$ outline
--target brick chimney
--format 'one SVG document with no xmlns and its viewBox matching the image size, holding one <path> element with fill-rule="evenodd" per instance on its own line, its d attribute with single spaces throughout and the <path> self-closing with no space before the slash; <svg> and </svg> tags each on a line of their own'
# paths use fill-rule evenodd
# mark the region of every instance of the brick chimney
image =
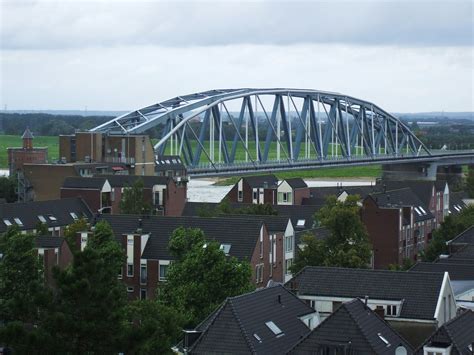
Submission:
<svg viewBox="0 0 474 355">
<path fill-rule="evenodd" d="M 384 319 L 385 317 L 385 311 L 383 306 L 377 306 L 374 311 L 381 319 Z"/>
</svg>

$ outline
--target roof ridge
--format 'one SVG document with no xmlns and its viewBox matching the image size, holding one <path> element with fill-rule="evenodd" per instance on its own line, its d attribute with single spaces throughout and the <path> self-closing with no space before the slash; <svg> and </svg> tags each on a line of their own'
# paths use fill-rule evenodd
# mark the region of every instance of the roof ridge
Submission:
<svg viewBox="0 0 474 355">
<path fill-rule="evenodd" d="M 228 301 L 230 305 L 232 314 L 234 315 L 235 320 L 236 320 L 239 327 L 240 328 L 245 340 L 246 340 L 248 346 L 252 353 L 256 353 L 256 350 L 253 345 L 245 329 L 242 324 L 240 319 L 237 314 L 236 310 L 234 309 L 233 302 L 232 303 L 233 299 L 229 297 Z"/>
<path fill-rule="evenodd" d="M 270 286 L 256 289 L 252 291 L 242 294 L 230 297 L 228 298 L 233 300 L 242 298 L 261 292 L 280 287 L 285 288 L 281 285 L 277 285 Z"/>
<path fill-rule="evenodd" d="M 339 270 L 345 270 L 358 271 L 374 273 L 396 274 L 428 274 L 437 275 L 440 273 L 436 272 L 431 272 L 413 271 L 395 270 L 373 269 L 353 268 L 345 267 L 323 266 L 308 266 L 310 265 L 306 266 L 301 270 L 293 276 L 293 278 L 297 276 L 300 272 L 308 268 L 321 268 Z M 292 280 L 290 278 L 290 280 L 288 282 Z"/>
<path fill-rule="evenodd" d="M 196 329 L 208 319 L 213 315 L 212 320 L 208 323 L 204 330 L 201 331 L 201 335 L 199 337 L 193 344 L 190 349 L 190 350 L 196 346 L 204 337 L 204 336 L 212 323 L 213 325 L 218 316 L 222 311 L 227 302 L 227 298 L 220 306 L 218 309 L 209 315 L 194 328 Z"/>
<path fill-rule="evenodd" d="M 348 312 L 349 316 L 354 322 L 359 330 L 364 336 L 371 349 L 376 353 L 376 350 L 373 345 L 368 339 L 369 339 L 368 335 L 362 327 L 358 320 L 357 319 L 347 307 L 348 303 L 349 304 L 360 302 L 364 308 L 364 311 L 366 311 L 366 305 L 358 298 L 354 298 L 354 299 L 348 302 L 343 303 L 339 308 L 343 308 Z M 370 309 L 368 310 L 372 312 Z"/>
</svg>

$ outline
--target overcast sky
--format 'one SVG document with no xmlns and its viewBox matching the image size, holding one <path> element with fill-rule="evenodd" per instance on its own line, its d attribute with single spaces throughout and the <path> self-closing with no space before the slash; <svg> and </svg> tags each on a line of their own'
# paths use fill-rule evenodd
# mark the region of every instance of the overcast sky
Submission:
<svg viewBox="0 0 474 355">
<path fill-rule="evenodd" d="M 456 1 L 312 1 L 117 1 L 52 1 L 0 0 L 1 77 L 0 105 L 9 109 L 60 109 L 131 110 L 179 95 L 216 88 L 259 87 L 287 87 L 316 89 L 339 92 L 371 101 L 392 112 L 449 111 L 474 111 L 473 94 L 474 70 L 474 23 L 473 4 L 470 0 Z"/>
</svg>

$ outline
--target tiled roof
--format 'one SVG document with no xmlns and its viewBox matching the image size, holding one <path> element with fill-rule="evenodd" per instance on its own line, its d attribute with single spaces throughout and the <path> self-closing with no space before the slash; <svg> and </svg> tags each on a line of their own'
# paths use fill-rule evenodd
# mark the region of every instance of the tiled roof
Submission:
<svg viewBox="0 0 474 355">
<path fill-rule="evenodd" d="M 339 308 L 303 339 L 288 353 L 293 354 L 313 354 L 318 353 L 319 347 L 331 345 L 344 347 L 352 353 L 359 354 L 394 354 L 397 347 L 402 345 L 410 353 L 412 349 L 410 345 L 392 328 L 382 319 L 362 302 L 358 299 L 353 300 L 342 304 Z"/>
<path fill-rule="evenodd" d="M 144 234 L 151 234 L 142 255 L 142 259 L 167 260 L 173 260 L 168 250 L 168 242 L 174 230 L 180 227 L 191 228 L 200 228 L 205 234 L 208 239 L 215 240 L 222 244 L 231 244 L 229 254 L 238 258 L 250 260 L 259 238 L 262 223 L 259 219 L 253 220 L 242 218 L 212 218 L 190 217 L 174 217 L 146 216 L 142 217 L 134 215 L 110 215 L 104 214 L 99 217 L 99 220 L 105 220 L 110 224 L 116 237 L 119 238 L 124 234 L 128 234 L 135 233 L 139 225 L 139 221 L 141 218 L 142 230 Z"/>
<path fill-rule="evenodd" d="M 474 344 L 474 311 L 470 310 L 467 310 L 456 317 L 444 324 L 430 336 L 420 348 L 416 352 L 416 354 L 424 354 L 423 346 L 444 347 L 452 346 L 451 350 L 451 354 L 472 354 L 472 349 L 467 348 L 473 344 Z"/>
<path fill-rule="evenodd" d="M 28 127 L 27 127 L 24 132 L 21 138 L 24 139 L 33 139 L 34 137 L 32 133 L 29 129 Z"/>
<path fill-rule="evenodd" d="M 388 191 L 391 190 L 398 190 L 408 188 L 423 202 L 423 205 L 429 206 L 433 193 L 433 188 L 439 187 L 439 186 L 443 185 L 441 191 L 445 190 L 444 189 L 444 184 L 442 183 L 437 186 L 435 184 L 433 181 L 384 181 L 379 184 Z"/>
<path fill-rule="evenodd" d="M 301 178 L 289 178 L 291 179 L 287 179 L 283 180 L 285 181 L 294 189 L 305 188 L 309 187 L 308 186 L 305 181 Z"/>
<path fill-rule="evenodd" d="M 383 192 L 379 192 L 371 194 L 370 196 L 380 208 L 394 208 L 409 207 L 413 206 L 415 210 L 414 212 L 415 222 L 417 222 L 429 219 L 434 219 L 434 217 L 430 211 L 427 205 L 422 202 L 413 192 L 410 188 L 404 188 L 397 190 L 392 190 Z"/>
<path fill-rule="evenodd" d="M 35 242 L 37 248 L 57 248 L 61 247 L 62 243 L 64 242 L 64 238 L 63 237 L 53 236 L 40 236 L 36 237 Z"/>
<path fill-rule="evenodd" d="M 472 225 L 464 231 L 450 241 L 449 240 L 449 244 L 474 244 L 474 225 Z"/>
<path fill-rule="evenodd" d="M 473 259 L 474 261 L 474 244 L 466 244 L 455 252 L 451 254 L 451 255 L 448 259 L 456 260 L 461 259 Z"/>
<path fill-rule="evenodd" d="M 4 232 L 8 227 L 4 220 L 8 220 L 12 225 L 16 225 L 22 230 L 31 230 L 35 229 L 39 222 L 45 223 L 50 227 L 66 226 L 74 222 L 74 218 L 71 213 L 75 214 L 78 218 L 85 217 L 89 219 L 92 217 L 92 213 L 86 203 L 80 198 L 68 198 L 56 200 L 16 203 L 0 204 L 0 233 Z M 15 217 L 19 219 L 22 225 L 18 224 L 15 220 Z M 39 216 L 43 217 L 46 221 L 41 221 Z"/>
<path fill-rule="evenodd" d="M 403 305 L 400 314 L 400 318 L 433 320 L 444 275 L 440 273 L 411 272 L 380 270 L 325 267 L 307 267 L 298 273 L 289 281 L 285 285 L 296 290 L 299 295 L 312 295 L 332 297 L 363 298 L 367 296 L 372 299 L 389 300 L 403 300 Z"/>
<path fill-rule="evenodd" d="M 445 263 L 439 263 L 419 262 L 412 267 L 409 271 L 424 272 L 437 272 L 441 273 L 448 272 L 451 280 L 474 280 L 474 266 L 467 264 Z"/>
<path fill-rule="evenodd" d="M 278 179 L 274 175 L 270 174 L 266 175 L 246 176 L 242 178 L 248 183 L 250 187 L 255 188 L 277 188 L 278 183 Z"/>
<path fill-rule="evenodd" d="M 106 178 L 109 182 L 112 187 L 129 187 L 133 185 L 137 180 L 141 180 L 145 188 L 152 188 L 156 185 L 167 185 L 170 179 L 169 177 L 161 176 L 151 176 L 129 175 L 122 175 L 116 174 L 118 175 L 100 175 L 101 178 Z"/>
<path fill-rule="evenodd" d="M 458 192 L 450 192 L 449 197 L 449 213 L 455 215 L 460 213 L 462 209 L 466 207 L 466 205 L 463 200 L 463 199 L 468 197 L 466 192 L 465 191 L 462 191 Z"/>
<path fill-rule="evenodd" d="M 103 177 L 66 177 L 63 183 L 63 188 L 73 188 L 92 189 L 96 189 L 101 190 L 103 187 L 107 179 Z"/>
<path fill-rule="evenodd" d="M 203 332 L 191 349 L 190 354 L 227 354 L 231 353 L 284 354 L 302 337 L 311 331 L 298 317 L 316 312 L 282 286 L 273 286 L 239 296 L 228 298 L 219 309 L 196 329 Z M 281 330 L 283 335 L 275 335 L 265 323 L 272 322 Z"/>
</svg>

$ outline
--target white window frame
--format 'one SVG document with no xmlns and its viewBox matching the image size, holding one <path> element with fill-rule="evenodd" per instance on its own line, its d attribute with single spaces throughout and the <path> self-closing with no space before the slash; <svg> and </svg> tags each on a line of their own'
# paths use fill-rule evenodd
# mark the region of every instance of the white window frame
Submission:
<svg viewBox="0 0 474 355">
<path fill-rule="evenodd" d="M 166 261 L 159 261 L 158 271 L 158 275 L 159 281 L 166 281 L 167 278 L 166 275 L 169 269 L 170 261 L 168 261 L 164 260 Z M 161 274 L 161 268 L 166 266 L 166 269 L 165 276 L 162 277 Z"/>
</svg>

